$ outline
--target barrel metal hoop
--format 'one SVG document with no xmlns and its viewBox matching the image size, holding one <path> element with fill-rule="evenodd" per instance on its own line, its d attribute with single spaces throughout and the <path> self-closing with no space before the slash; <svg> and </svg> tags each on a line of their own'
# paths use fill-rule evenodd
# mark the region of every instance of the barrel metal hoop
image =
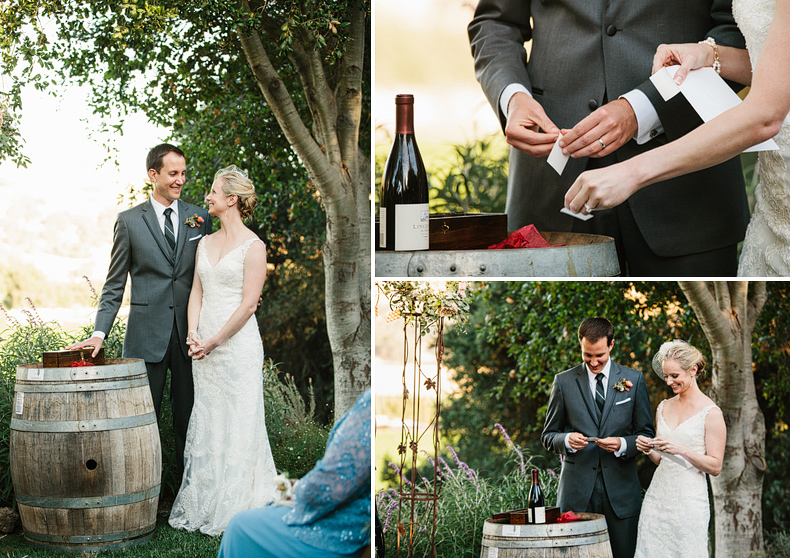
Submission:
<svg viewBox="0 0 790 558">
<path fill-rule="evenodd" d="M 74 383 L 52 384 L 35 384 L 29 383 L 23 384 L 16 382 L 15 391 L 29 393 L 63 393 L 97 391 L 106 391 L 142 387 L 149 385 L 146 375 L 132 380 L 123 380 L 111 382 L 88 382 Z"/>
<path fill-rule="evenodd" d="M 30 539 L 45 542 L 78 544 L 111 542 L 136 538 L 153 532 L 157 524 L 153 523 L 142 528 L 128 531 L 120 533 L 72 536 L 62 535 L 50 535 L 32 532 L 25 529 L 25 536 Z"/>
<path fill-rule="evenodd" d="M 126 378 L 142 376 L 147 376 L 145 369 L 141 371 L 128 364 L 116 364 L 114 365 L 86 366 L 74 367 L 47 368 L 32 366 L 20 366 L 17 373 L 17 381 L 45 382 L 56 381 L 70 381 L 101 380 L 119 378 Z"/>
<path fill-rule="evenodd" d="M 156 415 L 154 411 L 142 415 L 105 419 L 99 419 L 76 421 L 45 421 L 23 420 L 12 417 L 11 424 L 11 430 L 29 432 L 92 432 L 124 429 L 138 427 L 156 423 Z"/>
<path fill-rule="evenodd" d="M 148 534 L 136 539 L 101 545 L 73 546 L 50 544 L 34 540 L 26 536 L 26 539 L 33 545 L 37 547 L 60 551 L 72 554 L 78 553 L 97 553 L 109 550 L 118 550 L 149 542 L 156 533 L 152 532 Z"/>
<path fill-rule="evenodd" d="M 133 493 L 108 496 L 102 496 L 86 498 L 51 498 L 30 496 L 22 494 L 15 494 L 18 503 L 32 507 L 45 508 L 68 509 L 79 509 L 100 508 L 124 505 L 143 501 L 158 496 L 160 492 L 160 484 L 154 487 Z"/>
</svg>

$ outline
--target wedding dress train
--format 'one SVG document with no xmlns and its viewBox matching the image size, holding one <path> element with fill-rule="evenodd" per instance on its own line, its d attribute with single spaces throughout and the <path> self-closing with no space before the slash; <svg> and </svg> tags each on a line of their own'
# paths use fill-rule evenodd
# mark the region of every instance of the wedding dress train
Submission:
<svg viewBox="0 0 790 558">
<path fill-rule="evenodd" d="M 242 328 L 203 359 L 193 361 L 195 397 L 186 440 L 184 477 L 173 506 L 169 522 L 173 527 L 215 535 L 221 534 L 234 514 L 243 510 L 264 506 L 274 499 L 276 473 L 265 424 L 262 377 L 263 347 L 254 314 Z M 199 243 L 196 267 L 204 290 L 197 337 L 206 338 L 218 332 L 242 301 L 245 256 L 251 244 L 258 239 L 251 240 L 230 252 L 213 266 L 209 262 L 203 239 Z"/>
</svg>

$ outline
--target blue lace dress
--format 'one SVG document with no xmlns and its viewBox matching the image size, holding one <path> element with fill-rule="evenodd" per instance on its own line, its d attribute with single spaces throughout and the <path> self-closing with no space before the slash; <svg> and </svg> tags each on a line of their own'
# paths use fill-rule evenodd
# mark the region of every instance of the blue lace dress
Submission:
<svg viewBox="0 0 790 558">
<path fill-rule="evenodd" d="M 366 390 L 333 428 L 330 434 L 324 456 L 308 474 L 296 484 L 294 508 L 272 506 L 241 512 L 232 519 L 223 537 L 218 558 L 245 557 L 259 557 L 300 558 L 304 556 L 330 558 L 360 555 L 370 539 L 371 495 L 371 403 L 370 390 Z"/>
</svg>

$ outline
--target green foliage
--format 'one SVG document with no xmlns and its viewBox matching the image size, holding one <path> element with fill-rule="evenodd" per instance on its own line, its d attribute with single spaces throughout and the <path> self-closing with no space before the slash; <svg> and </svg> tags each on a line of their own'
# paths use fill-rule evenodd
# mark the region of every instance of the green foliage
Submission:
<svg viewBox="0 0 790 558">
<path fill-rule="evenodd" d="M 454 146 L 454 157 L 443 172 L 431 175 L 430 184 L 433 211 L 451 213 L 457 212 L 468 213 L 503 213 L 505 209 L 508 175 L 508 150 L 501 147 L 501 137 L 497 135 Z"/>
<path fill-rule="evenodd" d="M 481 554 L 483 522 L 495 513 L 526 507 L 531 480 L 532 458 L 523 455 L 521 448 L 512 443 L 504 429 L 500 427 L 509 449 L 510 469 L 498 478 L 484 478 L 460 459 L 451 446 L 447 448 L 448 459 L 440 458 L 438 481 L 440 485 L 440 497 L 437 503 L 436 536 L 436 558 L 477 558 Z M 395 549 L 399 508 L 402 514 L 409 514 L 408 504 L 401 505 L 396 489 L 380 491 L 376 498 L 377 509 L 385 534 L 386 548 Z M 558 484 L 558 475 L 553 469 L 539 469 L 539 479 L 547 506 L 555 506 Z M 413 547 L 414 557 L 431 557 L 425 534 L 422 530 Z M 417 490 L 422 493 L 433 492 L 432 481 L 423 473 L 417 484 Z M 425 516 L 427 508 L 425 499 L 417 502 L 415 517 L 423 517 L 423 525 L 430 525 L 431 518 Z M 410 490 L 408 472 L 401 472 L 395 467 L 395 475 L 403 474 L 404 490 Z M 408 519 L 402 518 L 400 522 L 405 523 Z"/>
<path fill-rule="evenodd" d="M 182 558 L 186 556 L 197 558 L 216 558 L 221 539 L 217 537 L 210 537 L 198 532 L 189 532 L 174 529 L 168 524 L 166 515 L 160 515 L 157 522 L 157 528 L 153 538 L 148 544 L 140 545 L 101 554 L 102 558 L 120 557 L 127 558 Z M 2 540 L 3 558 L 62 558 L 64 553 L 35 547 L 23 539 L 23 535 L 20 533 L 15 535 L 8 535 Z"/>
<path fill-rule="evenodd" d="M 279 471 L 287 472 L 289 478 L 300 478 L 312 469 L 317 461 L 323 457 L 331 427 L 320 424 L 315 420 L 316 404 L 311 384 L 309 387 L 307 403 L 300 393 L 293 379 L 288 373 L 278 377 L 277 367 L 270 359 L 264 363 L 263 379 L 264 383 L 264 396 L 266 404 L 266 424 L 275 463 Z"/>
<path fill-rule="evenodd" d="M 760 558 L 790 558 L 790 533 L 783 531 L 777 532 L 767 533 L 766 538 L 766 548 L 765 553 L 760 555 Z"/>
<path fill-rule="evenodd" d="M 472 288 L 470 321 L 467 335 L 450 328 L 445 336 L 446 362 L 460 388 L 459 395 L 445 402 L 441 417 L 443 431 L 448 437 L 460 435 L 459 450 L 470 457 L 470 464 L 494 476 L 504 468 L 503 457 L 495 449 L 494 437 L 489 425 L 496 421 L 508 424 L 514 440 L 536 456 L 542 456 L 551 463 L 557 457 L 540 448 L 539 437 L 554 376 L 580 362 L 577 327 L 585 317 L 601 315 L 610 319 L 616 327 L 613 359 L 644 372 L 654 407 L 667 389 L 649 369 L 650 359 L 663 341 L 675 338 L 685 339 L 705 352 L 706 341 L 678 286 L 673 283 L 647 282 L 488 282 Z"/>
</svg>

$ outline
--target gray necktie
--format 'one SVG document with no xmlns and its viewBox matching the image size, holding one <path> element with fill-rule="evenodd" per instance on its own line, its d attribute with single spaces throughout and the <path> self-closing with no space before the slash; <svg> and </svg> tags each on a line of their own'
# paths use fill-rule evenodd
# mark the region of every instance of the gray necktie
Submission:
<svg viewBox="0 0 790 558">
<path fill-rule="evenodd" d="M 172 220 L 171 221 L 172 208 L 167 207 L 164 212 L 165 218 L 165 236 L 171 249 L 175 250 L 176 243 Z"/>
<path fill-rule="evenodd" d="M 604 376 L 601 372 L 596 375 L 597 384 L 596 387 L 595 396 L 596 402 L 600 411 L 602 412 L 604 407 L 605 399 L 605 395 L 604 388 L 602 383 Z"/>
</svg>

